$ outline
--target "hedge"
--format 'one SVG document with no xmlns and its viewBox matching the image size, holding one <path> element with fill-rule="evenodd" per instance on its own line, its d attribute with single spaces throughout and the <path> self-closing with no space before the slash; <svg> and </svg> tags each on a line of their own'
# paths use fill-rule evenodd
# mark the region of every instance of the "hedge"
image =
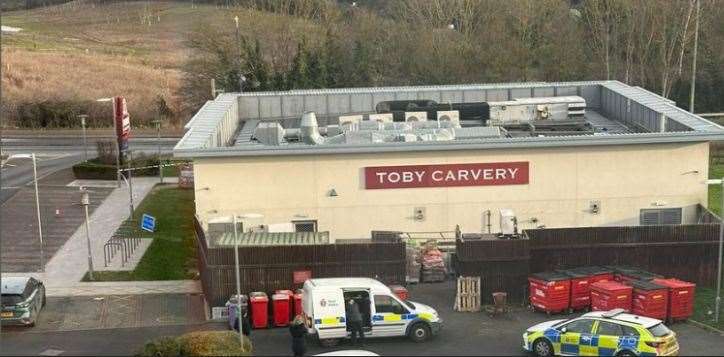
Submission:
<svg viewBox="0 0 724 357">
<path fill-rule="evenodd" d="M 87 179 L 110 180 L 114 180 L 117 178 L 116 165 L 101 164 L 96 160 L 88 160 L 90 161 L 80 163 L 73 166 L 72 170 L 76 179 Z M 133 176 L 158 176 L 158 168 L 152 167 L 133 171 Z M 158 160 L 154 158 L 146 159 L 133 160 L 132 165 L 134 167 L 144 167 L 154 165 L 158 165 Z"/>
</svg>

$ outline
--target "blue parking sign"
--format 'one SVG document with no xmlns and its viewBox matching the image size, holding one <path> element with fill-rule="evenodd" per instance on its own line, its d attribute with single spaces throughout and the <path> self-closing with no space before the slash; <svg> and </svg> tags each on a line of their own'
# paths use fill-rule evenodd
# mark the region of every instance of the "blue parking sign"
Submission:
<svg viewBox="0 0 724 357">
<path fill-rule="evenodd" d="M 147 214 L 143 214 L 142 218 L 141 227 L 144 230 L 150 232 L 154 232 L 155 230 L 156 224 L 156 220 L 154 217 Z"/>
</svg>

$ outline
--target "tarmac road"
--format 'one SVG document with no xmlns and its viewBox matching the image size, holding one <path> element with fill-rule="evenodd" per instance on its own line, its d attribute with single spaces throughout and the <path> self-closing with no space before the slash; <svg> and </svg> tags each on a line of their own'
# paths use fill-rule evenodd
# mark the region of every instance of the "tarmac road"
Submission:
<svg viewBox="0 0 724 357">
<path fill-rule="evenodd" d="M 82 162 L 84 158 L 84 150 L 81 138 L 70 136 L 53 136 L 55 137 L 9 138 L 2 138 L 2 155 L 8 155 L 36 153 L 39 177 L 70 167 L 77 163 Z M 0 173 L 0 205 L 15 194 L 19 188 L 33 181 L 32 160 L 24 158 L 12 158 L 3 163 Z M 156 138 L 131 138 L 129 146 L 134 153 L 141 152 L 152 154 L 156 153 L 158 149 L 158 142 Z M 87 138 L 88 146 L 88 158 L 96 157 L 96 141 L 109 139 L 101 135 Z M 166 154 L 170 153 L 179 138 L 161 138 L 161 151 Z"/>
</svg>

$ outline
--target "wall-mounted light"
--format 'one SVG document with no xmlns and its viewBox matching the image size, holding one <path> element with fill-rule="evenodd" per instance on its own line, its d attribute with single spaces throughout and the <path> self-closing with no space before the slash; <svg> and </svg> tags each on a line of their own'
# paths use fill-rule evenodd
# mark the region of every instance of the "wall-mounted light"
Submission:
<svg viewBox="0 0 724 357">
<path fill-rule="evenodd" d="M 331 197 L 337 197 L 338 195 L 337 191 L 334 188 L 332 189 L 328 192 L 328 196 Z"/>
<path fill-rule="evenodd" d="M 214 210 L 216 209 L 207 211 L 207 213 L 213 214 L 217 214 L 218 212 L 218 210 Z"/>
</svg>

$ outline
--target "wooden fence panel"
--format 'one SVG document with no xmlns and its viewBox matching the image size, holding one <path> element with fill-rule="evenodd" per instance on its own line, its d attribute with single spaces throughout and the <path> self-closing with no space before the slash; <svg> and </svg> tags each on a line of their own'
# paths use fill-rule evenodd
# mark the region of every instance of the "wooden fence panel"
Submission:
<svg viewBox="0 0 724 357">
<path fill-rule="evenodd" d="M 258 247 L 239 247 L 241 293 L 247 294 L 253 291 L 261 291 L 270 294 L 275 290 L 300 288 L 302 284 L 294 284 L 293 277 L 294 271 L 311 270 L 313 278 L 336 277 L 372 277 L 389 284 L 405 282 L 405 244 L 400 242 L 377 242 L 373 243 Z M 219 248 L 208 248 L 203 230 L 196 222 L 197 245 L 199 252 L 198 266 L 206 298 L 210 306 L 222 306 L 236 290 L 236 279 L 234 255 L 234 249 L 229 247 Z"/>
</svg>

